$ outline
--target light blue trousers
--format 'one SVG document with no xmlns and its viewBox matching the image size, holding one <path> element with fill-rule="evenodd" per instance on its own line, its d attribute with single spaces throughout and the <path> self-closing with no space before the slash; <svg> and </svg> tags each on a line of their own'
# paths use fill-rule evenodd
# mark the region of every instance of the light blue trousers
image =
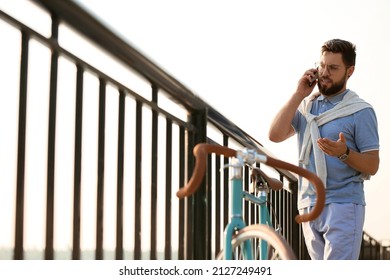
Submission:
<svg viewBox="0 0 390 280">
<path fill-rule="evenodd" d="M 302 223 L 302 227 L 306 245 L 311 259 L 316 260 L 358 260 L 361 246 L 365 213 L 365 206 L 349 203 L 332 203 L 326 205 L 320 216 L 314 221 Z M 313 207 L 309 207 L 298 211 L 302 214 L 307 213 Z"/>
</svg>

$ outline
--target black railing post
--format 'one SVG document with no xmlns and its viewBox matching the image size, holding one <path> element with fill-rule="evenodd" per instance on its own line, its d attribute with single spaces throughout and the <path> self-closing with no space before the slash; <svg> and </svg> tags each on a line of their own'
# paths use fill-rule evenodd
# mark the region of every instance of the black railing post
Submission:
<svg viewBox="0 0 390 280">
<path fill-rule="evenodd" d="M 21 59 L 20 70 L 20 82 L 19 113 L 18 136 L 17 174 L 16 199 L 15 226 L 15 238 L 14 259 L 19 260 L 24 258 L 24 207 L 25 185 L 25 169 L 26 137 L 27 92 L 28 66 L 29 42 L 29 35 L 22 31 Z"/>
<path fill-rule="evenodd" d="M 49 123 L 48 124 L 48 148 L 47 171 L 47 195 L 46 218 L 46 238 L 45 259 L 49 260 L 54 258 L 54 249 L 53 245 L 54 233 L 54 208 L 55 186 L 55 154 L 56 132 L 57 99 L 57 88 L 58 66 L 58 52 L 54 49 L 52 52 L 51 60 L 50 79 Z M 52 33 L 51 38 L 56 41 L 58 40 L 58 33 L 59 21 L 56 16 L 52 16 Z"/>
<path fill-rule="evenodd" d="M 142 156 L 142 124 L 143 120 L 142 116 L 143 106 L 141 101 L 137 101 L 136 106 L 136 119 L 135 149 L 135 182 L 134 193 L 135 197 L 134 210 L 135 216 L 134 223 L 134 260 L 141 260 L 141 229 L 142 231 L 141 222 L 141 215 L 142 210 L 141 206 L 142 192 Z"/>
<path fill-rule="evenodd" d="M 98 153 L 97 188 L 96 226 L 96 249 L 95 256 L 97 260 L 103 259 L 103 247 L 104 207 L 104 186 L 105 164 L 105 131 L 106 123 L 105 125 L 106 111 L 106 82 L 103 78 L 99 78 L 99 113 L 98 136 Z"/>
<path fill-rule="evenodd" d="M 157 260 L 157 201 L 158 179 L 158 141 L 159 137 L 158 130 L 158 112 L 152 109 L 152 129 L 151 133 L 153 141 L 152 140 L 151 155 L 151 186 L 150 193 L 151 191 L 150 216 L 151 220 L 150 225 L 151 231 L 150 242 L 151 246 L 150 253 L 150 260 Z M 158 105 L 158 87 L 152 84 L 152 102 Z"/>
<path fill-rule="evenodd" d="M 187 247 L 186 244 L 188 244 L 187 241 L 186 222 L 187 222 L 185 209 L 186 210 L 185 200 L 181 199 L 179 202 L 178 211 L 179 226 L 178 231 L 178 235 L 179 239 L 178 242 L 178 259 L 183 260 L 186 258 L 187 250 L 186 252 Z M 186 170 L 185 166 L 186 158 L 186 130 L 182 127 L 180 127 L 179 132 L 179 156 L 178 160 L 180 168 L 179 169 L 178 180 L 179 178 L 179 186 L 184 186 Z M 191 133 L 187 133 L 187 136 Z"/>
<path fill-rule="evenodd" d="M 307 259 L 307 257 L 306 244 L 305 246 L 303 235 L 301 231 L 301 226 L 295 222 L 295 219 L 291 224 L 291 240 L 290 244 L 298 259 Z M 290 200 L 292 203 L 290 209 L 290 213 L 291 217 L 296 217 L 294 216 L 298 213 L 297 206 L 297 198 L 298 182 L 290 182 L 289 185 L 289 189 L 291 194 L 291 198 Z"/>
<path fill-rule="evenodd" d="M 192 217 L 188 217 L 190 222 L 192 223 L 192 250 L 193 248 L 192 258 L 196 260 L 202 260 L 206 259 L 207 251 L 206 244 L 207 244 L 206 240 L 210 238 L 207 233 L 207 207 L 211 206 L 207 200 L 206 179 L 205 177 L 201 186 L 193 196 L 192 203 Z M 200 111 L 197 111 L 191 114 L 189 121 L 196 128 L 196 132 L 194 135 L 194 145 L 207 141 L 207 110 Z M 194 162 L 193 151 L 193 145 L 188 145 L 189 150 L 188 152 L 189 160 Z M 194 165 L 189 165 L 190 169 L 188 175 L 191 176 L 193 169 L 190 168 Z"/>
<path fill-rule="evenodd" d="M 117 173 L 117 190 L 116 221 L 116 244 L 115 255 L 117 260 L 122 260 L 124 255 L 123 244 L 123 233 L 124 211 L 123 207 L 124 201 L 124 164 L 125 130 L 125 109 L 126 111 L 125 102 L 126 95 L 123 90 L 119 90 L 119 96 L 118 128 L 118 138 Z"/>
<path fill-rule="evenodd" d="M 74 152 L 74 174 L 73 197 L 73 221 L 72 244 L 72 259 L 75 260 L 80 259 L 81 253 L 81 247 L 80 249 L 81 242 L 80 238 L 81 230 L 81 189 L 82 167 L 82 138 L 83 116 L 83 102 L 84 70 L 81 65 L 77 64 L 76 89 L 75 112 L 75 132 L 74 143 L 75 147 Z"/>
</svg>

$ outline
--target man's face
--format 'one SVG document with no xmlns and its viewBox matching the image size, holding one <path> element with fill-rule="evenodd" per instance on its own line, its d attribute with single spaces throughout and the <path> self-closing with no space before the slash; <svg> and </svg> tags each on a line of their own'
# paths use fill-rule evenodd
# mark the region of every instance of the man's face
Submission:
<svg viewBox="0 0 390 280">
<path fill-rule="evenodd" d="M 351 75 L 353 71 L 352 67 L 348 67 L 344 64 L 342 60 L 342 56 L 340 53 L 324 52 L 321 57 L 320 63 L 318 69 L 319 79 L 318 86 L 320 93 L 327 96 L 331 96 L 343 92 L 346 88 L 347 78 Z"/>
</svg>

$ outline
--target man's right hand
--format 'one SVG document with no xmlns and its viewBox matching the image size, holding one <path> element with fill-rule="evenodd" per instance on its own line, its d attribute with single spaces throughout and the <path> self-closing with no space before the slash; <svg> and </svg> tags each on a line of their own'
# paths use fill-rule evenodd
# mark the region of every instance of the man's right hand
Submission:
<svg viewBox="0 0 390 280">
<path fill-rule="evenodd" d="M 314 88 L 317 84 L 318 72 L 316 69 L 313 68 L 306 71 L 299 81 L 298 84 L 296 92 L 302 99 L 310 95 Z"/>
</svg>

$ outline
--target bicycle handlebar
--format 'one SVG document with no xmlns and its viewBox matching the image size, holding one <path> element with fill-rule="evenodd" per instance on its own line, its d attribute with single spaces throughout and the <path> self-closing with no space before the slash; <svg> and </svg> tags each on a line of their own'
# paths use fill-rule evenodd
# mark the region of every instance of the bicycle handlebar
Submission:
<svg viewBox="0 0 390 280">
<path fill-rule="evenodd" d="M 193 153 L 196 159 L 194 170 L 192 176 L 186 185 L 178 190 L 177 197 L 182 198 L 192 195 L 200 185 L 204 176 L 206 167 L 207 155 L 213 153 L 227 157 L 236 157 L 238 153 L 236 150 L 223 146 L 213 144 L 201 143 L 194 146 Z M 325 191 L 323 183 L 317 175 L 303 168 L 268 156 L 256 158 L 256 162 L 261 162 L 272 167 L 288 170 L 296 174 L 306 178 L 315 186 L 317 197 L 316 203 L 313 208 L 309 213 L 301 215 L 298 214 L 295 218 L 296 223 L 300 223 L 316 219 L 321 213 L 324 207 L 325 199 Z"/>
</svg>

